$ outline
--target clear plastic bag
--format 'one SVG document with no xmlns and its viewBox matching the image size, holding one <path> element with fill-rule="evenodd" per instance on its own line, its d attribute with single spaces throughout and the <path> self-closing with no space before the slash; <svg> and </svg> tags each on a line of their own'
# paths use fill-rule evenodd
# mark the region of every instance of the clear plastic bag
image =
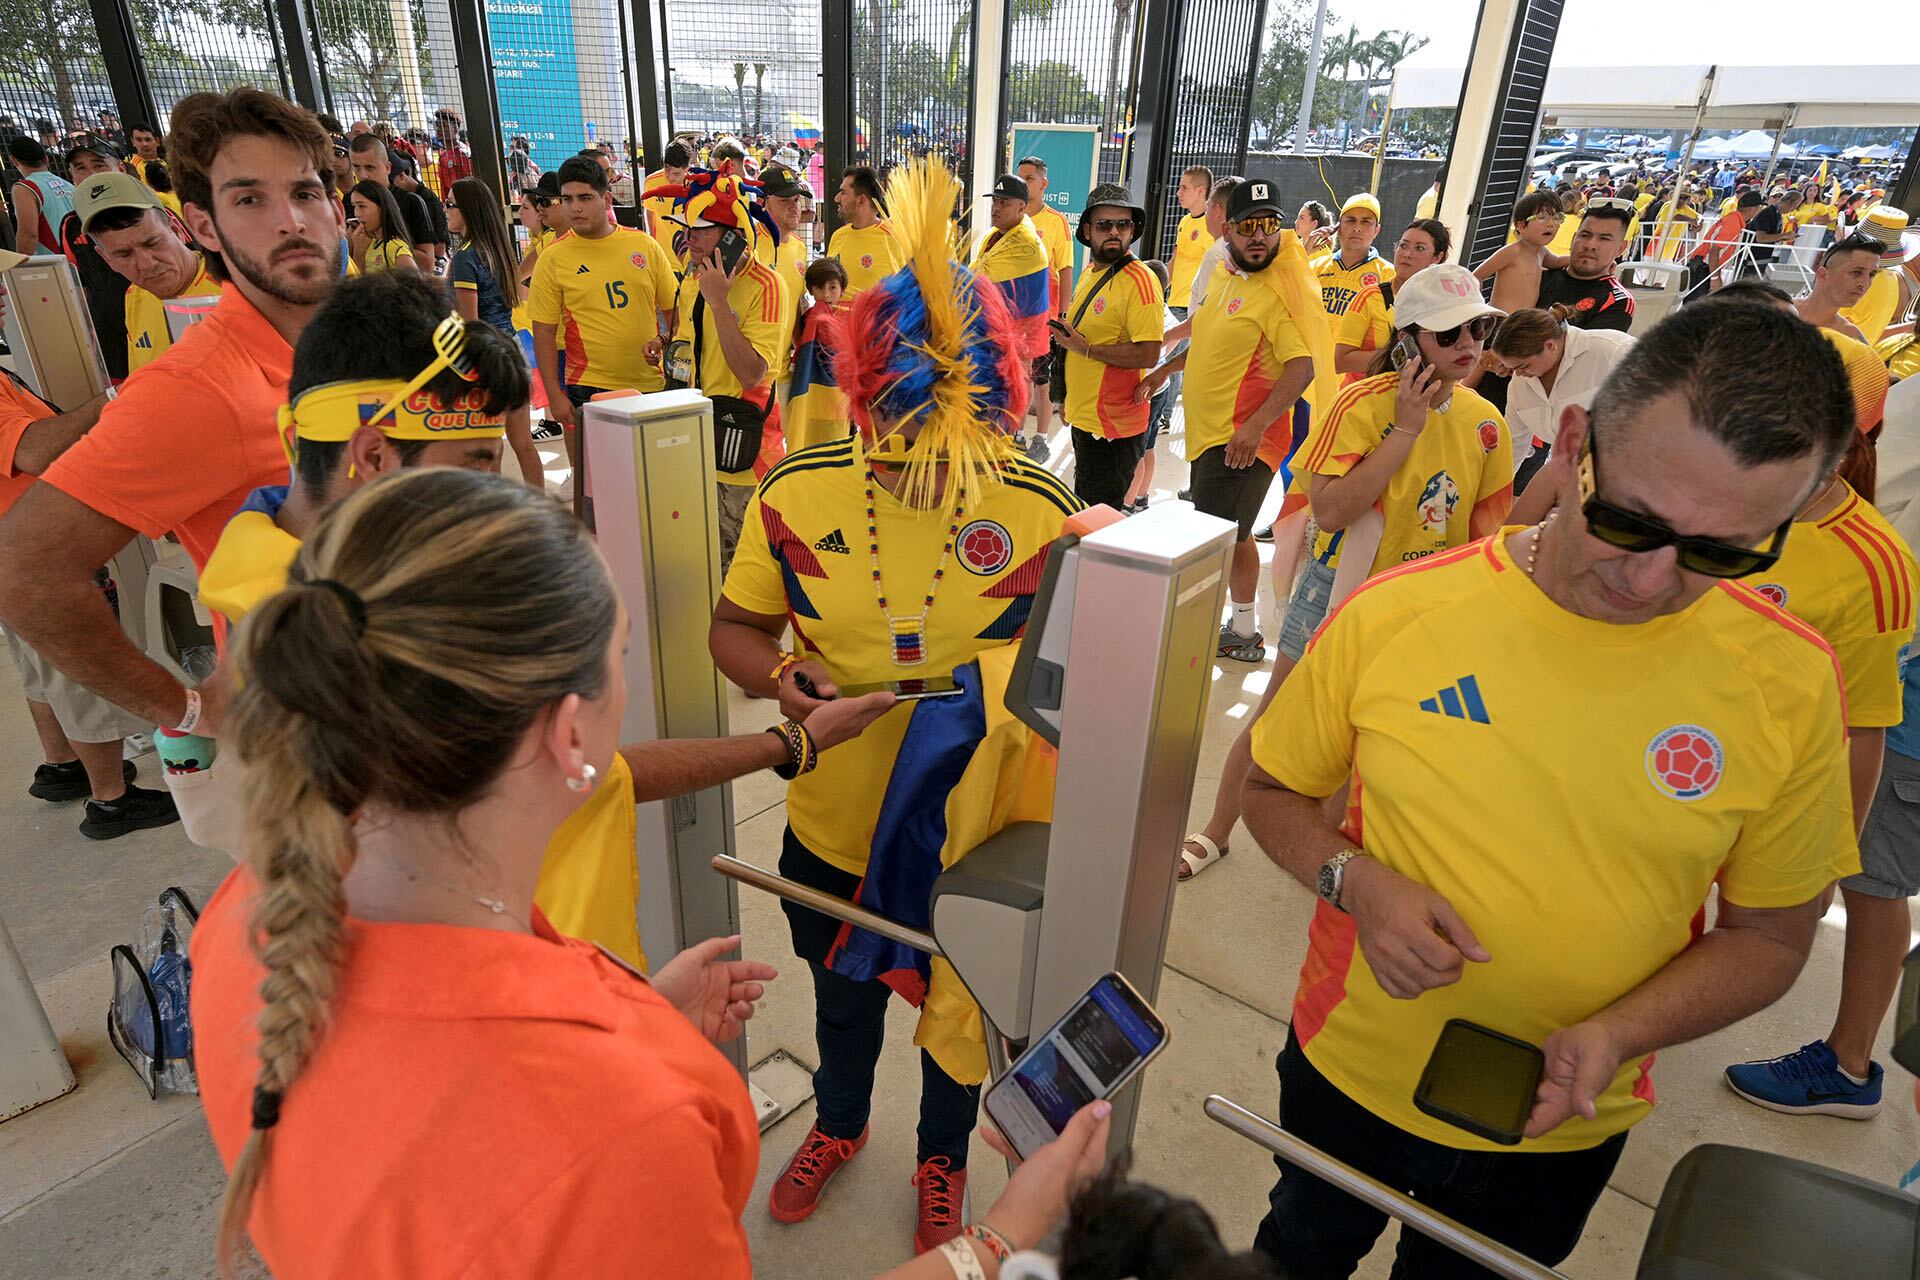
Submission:
<svg viewBox="0 0 1920 1280">
<path fill-rule="evenodd" d="M 193 1065 L 193 1040 L 189 1006 L 191 971 L 188 949 L 198 910 L 182 889 L 169 888 L 143 914 L 138 946 L 117 945 L 112 950 L 114 989 L 108 1012 L 108 1035 L 116 1050 L 141 1079 L 151 1098 L 164 1093 L 199 1093 Z"/>
</svg>

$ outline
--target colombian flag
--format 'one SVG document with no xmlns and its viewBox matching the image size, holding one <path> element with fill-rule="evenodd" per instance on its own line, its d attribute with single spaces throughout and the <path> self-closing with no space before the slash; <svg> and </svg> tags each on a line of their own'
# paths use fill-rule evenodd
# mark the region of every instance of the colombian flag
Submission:
<svg viewBox="0 0 1920 1280">
<path fill-rule="evenodd" d="M 828 309 L 817 305 L 805 312 L 792 360 L 790 391 L 785 416 L 788 435 L 795 449 L 845 438 L 851 430 L 845 395 L 838 389 L 832 366 L 832 351 L 820 331 Z M 833 310 L 844 314 L 844 306 Z"/>
<path fill-rule="evenodd" d="M 1048 351 L 1051 272 L 1046 248 L 1030 219 L 1023 217 L 1017 226 L 1006 232 L 992 231 L 974 257 L 973 269 L 1000 287 L 1021 333 L 1020 354 L 1032 360 Z"/>
<path fill-rule="evenodd" d="M 1005 709 L 1005 690 L 1019 646 L 991 648 L 952 673 L 963 695 L 917 702 L 886 787 L 866 873 L 854 897 L 862 905 L 919 929 L 928 927 L 933 879 L 986 839 L 1014 822 L 1050 821 L 1058 752 Z M 880 979 L 922 1011 L 914 1039 L 952 1079 L 968 1085 L 983 1081 L 987 1072 L 984 1023 L 978 1007 L 949 963 L 844 924 L 827 958 L 828 968 L 859 980 Z"/>
<path fill-rule="evenodd" d="M 819 122 L 796 112 L 789 112 L 789 119 L 796 144 L 802 148 L 811 149 L 819 145 L 822 138 L 822 128 Z"/>
</svg>

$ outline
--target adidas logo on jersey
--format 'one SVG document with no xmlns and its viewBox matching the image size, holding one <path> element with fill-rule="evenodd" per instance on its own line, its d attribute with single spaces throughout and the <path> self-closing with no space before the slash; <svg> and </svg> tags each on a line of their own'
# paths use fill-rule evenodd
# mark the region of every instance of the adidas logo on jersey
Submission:
<svg viewBox="0 0 1920 1280">
<path fill-rule="evenodd" d="M 1421 700 L 1418 704 L 1420 710 L 1449 718 L 1469 720 L 1481 724 L 1490 724 L 1490 719 L 1478 686 L 1477 677 L 1468 675 L 1457 681 L 1455 685 L 1440 689 L 1435 696 Z"/>
<path fill-rule="evenodd" d="M 152 349 L 153 345 L 151 335 L 143 332 L 135 344 L 136 349 L 148 350 Z"/>
<path fill-rule="evenodd" d="M 579 265 L 576 271 L 576 275 L 581 274 L 588 274 L 589 270 L 588 266 L 584 264 Z"/>
<path fill-rule="evenodd" d="M 846 555 L 850 555 L 851 549 L 844 537 L 841 529 L 836 529 L 812 545 L 814 550 Z"/>
</svg>

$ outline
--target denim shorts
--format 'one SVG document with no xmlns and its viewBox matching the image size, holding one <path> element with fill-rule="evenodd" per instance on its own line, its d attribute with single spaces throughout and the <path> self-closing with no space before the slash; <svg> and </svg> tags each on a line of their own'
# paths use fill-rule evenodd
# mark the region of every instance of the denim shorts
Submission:
<svg viewBox="0 0 1920 1280">
<path fill-rule="evenodd" d="M 1311 557 L 1303 568 L 1284 615 L 1278 641 L 1279 652 L 1296 662 L 1300 660 L 1307 644 L 1328 613 L 1336 571 L 1334 567 Z"/>
</svg>

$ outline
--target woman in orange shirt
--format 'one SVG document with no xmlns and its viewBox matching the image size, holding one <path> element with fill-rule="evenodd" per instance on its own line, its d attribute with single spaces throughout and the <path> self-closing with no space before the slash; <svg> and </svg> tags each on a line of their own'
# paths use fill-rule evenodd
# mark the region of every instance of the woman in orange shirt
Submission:
<svg viewBox="0 0 1920 1280">
<path fill-rule="evenodd" d="M 757 1120 L 740 1077 L 711 1044 L 738 1036 L 773 969 L 723 958 L 738 938 L 701 942 L 646 979 L 594 946 L 556 935 L 532 903 L 549 836 L 579 806 L 618 748 L 627 621 L 592 541 L 560 505 L 500 478 L 451 468 L 414 470 L 368 485 L 329 512 L 304 544 L 284 591 L 255 608 L 236 634 L 239 688 L 221 744 L 249 762 L 249 865 L 238 868 L 211 900 L 192 941 L 197 1063 L 210 1132 L 232 1174 L 221 1219 L 220 1260 L 229 1275 L 248 1236 L 275 1276 L 579 1275 L 745 1277 L 751 1271 L 742 1215 L 758 1166 Z M 806 731 L 631 747 L 642 800 L 698 789 L 762 766 L 806 766 L 816 745 L 845 738 L 879 711 L 848 701 L 826 724 L 811 716 Z M 1106 1123 L 1090 1108 L 1061 1141 L 1026 1165 L 978 1229 L 983 1273 L 997 1275 L 991 1244 L 1030 1247 L 1062 1212 L 1073 1185 L 1101 1163 Z M 946 1257 L 929 1255 L 897 1271 L 903 1279 L 952 1275 Z"/>
</svg>

